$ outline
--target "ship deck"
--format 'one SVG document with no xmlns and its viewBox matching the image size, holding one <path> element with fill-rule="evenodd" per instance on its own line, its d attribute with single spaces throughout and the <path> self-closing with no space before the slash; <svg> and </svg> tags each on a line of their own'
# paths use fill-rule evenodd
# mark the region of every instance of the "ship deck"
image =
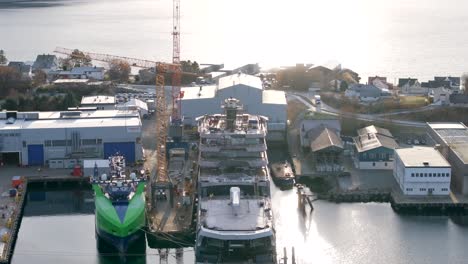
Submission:
<svg viewBox="0 0 468 264">
<path fill-rule="evenodd" d="M 172 179 L 173 189 L 164 191 L 164 195 L 158 195 L 158 190 L 153 191 L 153 208 L 147 212 L 148 222 L 148 234 L 151 239 L 156 241 L 169 241 L 178 240 L 173 236 L 190 234 L 192 230 L 193 211 L 194 209 L 194 196 L 197 178 L 196 173 L 192 173 L 192 163 L 197 157 L 196 152 L 190 151 L 188 159 L 183 165 L 185 169 L 177 170 L 183 173 Z M 155 168 L 156 160 L 155 155 L 146 161 L 154 164 L 147 164 L 148 167 Z M 155 177 L 155 171 L 152 171 L 152 178 Z"/>
</svg>

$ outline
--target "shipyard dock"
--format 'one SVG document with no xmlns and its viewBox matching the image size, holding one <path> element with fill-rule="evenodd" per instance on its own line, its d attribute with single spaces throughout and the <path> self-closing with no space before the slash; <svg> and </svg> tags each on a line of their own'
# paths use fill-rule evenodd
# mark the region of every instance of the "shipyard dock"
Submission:
<svg viewBox="0 0 468 264">
<path fill-rule="evenodd" d="M 152 198 L 146 197 L 153 200 L 151 209 L 147 209 L 147 239 L 148 245 L 152 248 L 164 248 L 168 246 L 178 248 L 183 247 L 192 246 L 194 242 L 194 232 L 195 220 L 194 216 L 195 206 L 195 196 L 197 174 L 196 165 L 193 161 L 197 159 L 197 151 L 190 149 L 185 157 L 174 157 L 170 155 L 168 165 L 168 172 L 170 181 L 165 188 L 160 188 L 156 187 L 152 193 Z M 155 168 L 156 162 L 155 153 L 147 161 L 144 167 L 151 168 Z M 150 178 L 156 177 L 156 170 L 152 170 Z M 185 156 L 185 153 L 181 155 Z"/>
</svg>

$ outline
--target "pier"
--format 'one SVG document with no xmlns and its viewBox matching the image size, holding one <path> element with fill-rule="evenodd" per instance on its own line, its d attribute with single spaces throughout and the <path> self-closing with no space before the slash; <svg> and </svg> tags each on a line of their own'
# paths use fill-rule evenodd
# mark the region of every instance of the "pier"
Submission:
<svg viewBox="0 0 468 264">
<path fill-rule="evenodd" d="M 15 177 L 15 189 L 12 185 L 13 181 L 11 177 L 7 177 L 9 183 L 3 183 L 2 195 L 0 198 L 0 232 L 1 236 L 0 249 L 0 264 L 6 263 L 10 263 L 14 250 L 15 245 L 22 219 L 24 206 L 26 202 L 28 186 L 38 184 L 47 187 L 57 186 L 58 187 L 76 185 L 89 185 L 89 179 L 85 177 L 66 175 L 57 175 L 54 173 L 50 176 L 45 173 L 41 173 L 41 175 L 32 175 L 27 172 L 28 176 Z M 21 170 L 17 170 L 18 174 L 22 175 Z M 4 195 L 8 192 L 8 196 Z"/>
</svg>

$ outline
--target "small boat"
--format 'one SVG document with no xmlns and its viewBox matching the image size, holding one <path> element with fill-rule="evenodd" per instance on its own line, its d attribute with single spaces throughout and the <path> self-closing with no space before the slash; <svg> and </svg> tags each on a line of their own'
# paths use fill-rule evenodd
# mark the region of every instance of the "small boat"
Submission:
<svg viewBox="0 0 468 264">
<path fill-rule="evenodd" d="M 276 184 L 277 185 L 281 188 L 289 189 L 293 187 L 295 182 L 295 177 L 291 166 L 289 162 L 288 161 L 284 161 L 284 162 L 277 163 L 273 163 L 271 166 L 271 173 L 272 177 Z"/>
</svg>

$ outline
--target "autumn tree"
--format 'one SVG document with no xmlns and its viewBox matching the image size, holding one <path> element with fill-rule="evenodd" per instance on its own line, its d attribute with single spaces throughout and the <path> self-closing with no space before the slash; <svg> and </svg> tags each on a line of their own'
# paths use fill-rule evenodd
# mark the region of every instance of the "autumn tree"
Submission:
<svg viewBox="0 0 468 264">
<path fill-rule="evenodd" d="M 64 58 L 60 58 L 59 61 L 60 68 L 64 70 L 71 70 L 72 68 L 79 67 L 88 66 L 92 66 L 92 60 L 90 56 L 86 55 L 81 51 L 77 49 L 75 49 L 68 57 Z"/>
<path fill-rule="evenodd" d="M 4 66 L 0 66 L 0 97 L 4 97 L 8 95 L 11 89 L 12 89 L 19 84 L 22 83 L 21 74 L 20 72 L 19 72 L 15 69 L 11 67 Z"/>
<path fill-rule="evenodd" d="M 3 50 L 0 50 L 0 65 L 5 65 L 9 62 L 8 61 Z"/>
<path fill-rule="evenodd" d="M 44 71 L 40 70 L 36 70 L 38 71 L 35 71 L 33 79 L 33 85 L 35 86 L 39 86 L 46 83 L 47 79 L 47 75 Z"/>
<path fill-rule="evenodd" d="M 109 66 L 108 75 L 111 80 L 121 82 L 128 82 L 129 77 L 131 70 L 131 68 L 128 62 L 121 60 L 114 60 L 109 63 Z"/>
</svg>

